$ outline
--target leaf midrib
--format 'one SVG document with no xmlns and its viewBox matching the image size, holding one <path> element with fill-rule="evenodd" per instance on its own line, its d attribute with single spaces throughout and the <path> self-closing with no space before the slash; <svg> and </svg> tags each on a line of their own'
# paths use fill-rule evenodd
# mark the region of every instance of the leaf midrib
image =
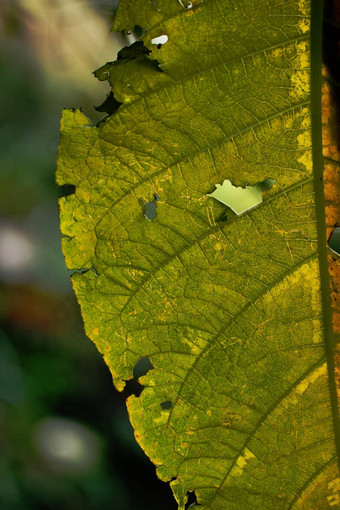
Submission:
<svg viewBox="0 0 340 510">
<path fill-rule="evenodd" d="M 332 318 L 330 298 L 330 288 L 326 238 L 326 228 L 325 201 L 323 185 L 323 166 L 324 160 L 322 142 L 322 38 L 323 3 L 319 0 L 311 0 L 311 74 L 310 78 L 311 88 L 312 147 L 314 189 L 316 209 L 316 224 L 318 236 L 318 248 L 322 303 L 325 349 L 327 361 L 329 389 L 329 395 L 332 408 L 335 446 L 338 459 L 338 465 L 340 471 L 340 422 L 337 383 L 335 377 L 334 342 L 334 332 L 332 328 Z"/>
</svg>

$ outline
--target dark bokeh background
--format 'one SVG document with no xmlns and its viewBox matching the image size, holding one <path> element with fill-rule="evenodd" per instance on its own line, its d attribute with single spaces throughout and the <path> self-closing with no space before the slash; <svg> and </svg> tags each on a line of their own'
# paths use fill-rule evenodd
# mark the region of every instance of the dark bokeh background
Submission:
<svg viewBox="0 0 340 510">
<path fill-rule="evenodd" d="M 92 105 L 102 104 L 108 89 L 91 75 L 92 71 L 109 60 L 115 59 L 117 51 L 127 42 L 122 37 L 109 33 L 113 12 L 113 0 L 2 0 L 0 7 L 0 308 L 1 319 L 0 340 L 0 508 L 5 510 L 20 509 L 111 509 L 115 510 L 176 509 L 169 487 L 156 478 L 154 467 L 135 442 L 125 407 L 127 393 L 138 391 L 138 383 L 132 382 L 123 396 L 114 389 L 108 369 L 90 341 L 85 337 L 79 311 L 61 253 L 58 220 L 57 198 L 61 193 L 54 183 L 55 164 L 59 135 L 59 121 L 62 108 L 83 106 L 86 114 L 94 121 L 99 118 Z"/>
<path fill-rule="evenodd" d="M 62 191 L 55 186 L 54 177 L 62 107 L 81 107 L 94 122 L 101 116 L 92 107 L 102 103 L 108 91 L 107 87 L 92 76 L 91 71 L 116 57 L 117 51 L 129 41 L 109 32 L 115 0 L 0 0 L 0 319 L 0 508 L 4 510 L 145 510 L 174 510 L 176 506 L 168 486 L 157 479 L 154 467 L 135 442 L 125 406 L 125 398 L 129 393 L 141 391 L 139 385 L 133 380 L 122 396 L 114 389 L 109 371 L 92 343 L 85 337 L 79 311 L 61 253 L 57 201 Z M 339 62 L 338 38 L 338 26 L 334 21 L 334 7 L 339 1 L 327 0 L 326 6 L 324 58 L 335 84 L 339 82 L 339 66 L 333 64 Z"/>
</svg>

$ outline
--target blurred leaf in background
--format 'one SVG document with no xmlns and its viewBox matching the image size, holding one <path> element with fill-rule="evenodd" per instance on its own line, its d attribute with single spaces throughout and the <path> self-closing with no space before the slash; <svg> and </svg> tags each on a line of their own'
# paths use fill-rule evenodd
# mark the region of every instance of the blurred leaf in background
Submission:
<svg viewBox="0 0 340 510">
<path fill-rule="evenodd" d="M 136 444 L 128 420 L 123 397 L 113 389 L 111 377 L 96 349 L 84 334 L 78 306 L 75 301 L 61 252 L 56 198 L 61 193 L 54 183 L 56 153 L 59 140 L 59 124 L 62 107 L 83 107 L 86 114 L 94 121 L 102 117 L 92 106 L 102 104 L 108 90 L 89 73 L 107 61 L 114 60 L 119 49 L 127 43 L 123 37 L 109 33 L 116 1 L 108 0 L 3 0 L 0 6 L 0 111 L 2 122 L 0 126 L 0 448 L 0 508 L 5 509 L 107 509 L 122 510 L 154 508 L 174 508 L 168 487 L 156 478 L 153 467 Z M 128 385 L 127 393 L 141 391 L 135 380 Z"/>
</svg>

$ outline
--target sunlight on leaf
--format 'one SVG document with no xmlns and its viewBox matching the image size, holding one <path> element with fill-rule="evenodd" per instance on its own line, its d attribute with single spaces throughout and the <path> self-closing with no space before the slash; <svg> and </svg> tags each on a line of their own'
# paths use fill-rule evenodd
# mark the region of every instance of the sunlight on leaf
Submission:
<svg viewBox="0 0 340 510">
<path fill-rule="evenodd" d="M 336 414 L 333 347 L 336 341 L 327 325 L 330 320 L 327 279 L 324 205 L 322 194 L 322 166 L 312 150 L 311 66 L 320 65 L 320 54 L 315 54 L 322 29 L 318 25 L 310 38 L 310 0 L 276 2 L 193 0 L 190 10 L 177 0 L 120 0 L 113 29 L 129 32 L 136 24 L 145 29 L 139 45 L 124 52 L 127 57 L 107 64 L 97 72 L 98 79 L 108 79 L 115 99 L 123 104 L 95 128 L 79 110 L 63 111 L 57 175 L 58 185 L 75 184 L 75 194 L 60 199 L 63 250 L 68 268 L 94 269 L 71 277 L 81 308 L 87 335 L 96 343 L 111 371 L 116 388 L 121 391 L 141 358 L 149 358 L 152 368 L 138 380 L 145 387 L 139 396 L 131 395 L 126 402 L 137 441 L 157 467 L 158 477 L 170 483 L 181 510 L 193 491 L 202 510 L 322 509 L 334 501 L 338 470 L 334 423 Z M 226 205 L 236 191 L 257 194 L 257 206 L 242 205 L 243 214 L 220 221 L 227 206 L 209 197 L 216 183 L 233 183 Z M 140 201 L 159 195 L 155 220 L 147 222 Z M 258 186 L 269 177 L 275 184 L 263 200 Z M 321 158 L 321 126 L 316 121 L 312 138 L 319 141 Z M 151 41 L 166 34 L 169 40 L 158 49 Z"/>
</svg>

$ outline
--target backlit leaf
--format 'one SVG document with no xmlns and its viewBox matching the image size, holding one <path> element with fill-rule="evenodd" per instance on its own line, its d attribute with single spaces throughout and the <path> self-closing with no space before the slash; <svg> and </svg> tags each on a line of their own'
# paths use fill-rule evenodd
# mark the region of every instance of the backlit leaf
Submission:
<svg viewBox="0 0 340 510">
<path fill-rule="evenodd" d="M 113 29 L 130 31 L 136 24 L 146 30 L 139 43 L 96 72 L 99 79 L 108 79 L 120 108 L 96 127 L 79 111 L 64 110 L 57 173 L 58 185 L 74 184 L 76 194 L 60 199 L 63 250 L 68 268 L 84 270 L 71 277 L 80 304 L 87 333 L 104 356 L 118 390 L 122 390 L 139 359 L 149 357 L 153 368 L 139 380 L 144 388 L 139 398 L 133 395 L 126 401 L 137 440 L 156 466 L 159 478 L 170 482 L 180 509 L 184 509 L 188 491 L 194 491 L 202 509 L 220 510 L 275 509 L 322 509 L 339 505 L 339 488 L 336 429 L 337 412 L 333 348 L 336 339 L 331 328 L 322 173 L 320 84 L 321 80 L 321 2 L 313 2 L 312 37 L 310 33 L 311 6 L 309 0 L 192 0 L 192 4 L 173 0 L 120 0 Z M 208 196 L 218 184 L 227 180 L 236 187 L 254 186 L 268 178 L 276 181 L 257 206 L 239 216 L 218 201 Z M 156 214 L 149 222 L 145 207 L 158 196 Z M 164 35 L 163 44 L 152 44 Z"/>
</svg>

